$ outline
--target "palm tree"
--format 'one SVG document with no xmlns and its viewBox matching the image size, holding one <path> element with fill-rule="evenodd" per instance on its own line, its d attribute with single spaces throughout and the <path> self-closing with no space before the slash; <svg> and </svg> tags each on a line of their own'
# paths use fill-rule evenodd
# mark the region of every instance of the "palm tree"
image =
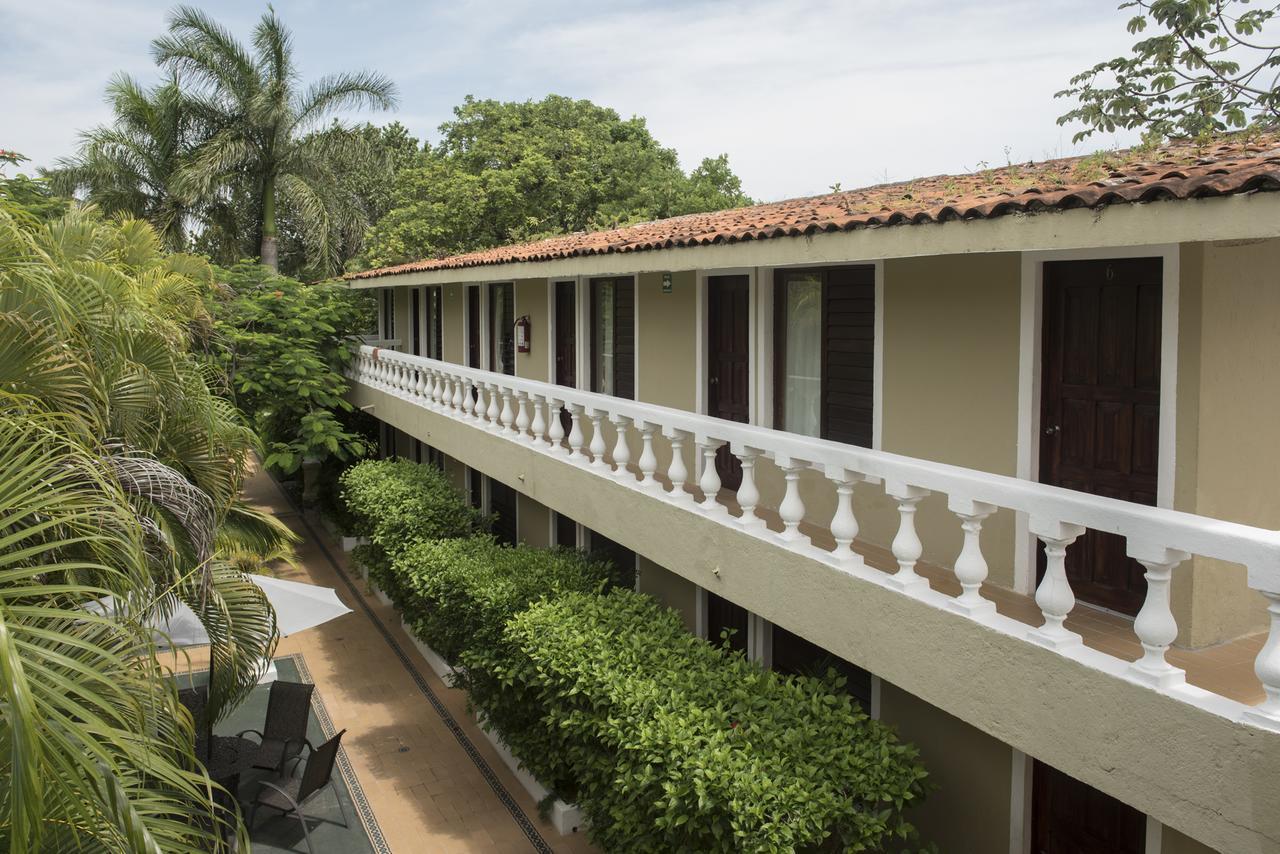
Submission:
<svg viewBox="0 0 1280 854">
<path fill-rule="evenodd" d="M 149 90 L 127 75 L 117 73 L 107 87 L 107 100 L 116 116 L 111 126 L 100 126 L 82 134 L 81 150 L 73 157 L 60 159 L 48 174 L 54 189 L 68 196 L 79 192 L 105 212 L 146 220 L 158 231 L 167 249 L 180 252 L 187 248 L 187 228 L 198 207 L 177 191 L 176 176 L 199 136 L 198 119 L 174 78 Z"/>
<path fill-rule="evenodd" d="M 169 34 L 152 42 L 156 60 L 193 88 L 188 94 L 199 113 L 211 122 L 210 134 L 196 149 L 191 162 L 182 168 L 179 180 L 189 198 L 210 199 L 236 180 L 248 181 L 256 199 L 261 264 L 278 270 L 277 207 L 283 201 L 297 211 L 306 231 L 312 263 L 330 258 L 331 221 L 345 210 L 337 190 L 336 170 L 342 162 L 365 153 L 356 133 L 311 133 L 335 111 L 361 107 L 393 109 L 396 99 L 394 83 L 373 72 L 343 73 L 325 76 L 303 89 L 293 63 L 291 35 L 273 11 L 265 13 L 253 31 L 252 52 L 234 38 L 230 32 L 199 10 L 181 5 L 170 16 Z"/>
<path fill-rule="evenodd" d="M 240 569 L 246 548 L 269 556 L 291 537 L 281 524 L 242 504 L 238 493 L 258 440 L 237 410 L 217 393 L 222 381 L 204 355 L 212 329 L 207 304 L 218 292 L 204 259 L 164 253 L 154 229 L 139 221 L 108 223 L 90 206 L 45 225 L 19 222 L 0 199 L 0 677 L 0 744 L 19 744 L 29 756 L 0 751 L 0 838 L 12 833 L 10 850 L 39 850 L 42 834 L 50 851 L 87 845 L 88 850 L 188 850 L 182 841 L 204 833 L 173 818 L 188 813 L 209 814 L 209 785 L 194 769 L 189 720 L 173 709 L 172 690 L 157 662 L 146 620 L 166 615 L 181 601 L 200 617 L 210 635 L 214 720 L 248 694 L 278 638 L 271 606 Z M 107 593 L 126 606 L 110 621 L 84 618 L 82 605 Z M 47 715 L 43 695 L 63 691 L 77 678 L 84 690 L 67 694 L 67 720 Z M 135 698 L 138 708 L 117 709 L 124 696 Z M 83 747 L 90 737 L 104 740 L 100 750 Z M 37 447 L 35 458 L 18 452 Z"/>
</svg>

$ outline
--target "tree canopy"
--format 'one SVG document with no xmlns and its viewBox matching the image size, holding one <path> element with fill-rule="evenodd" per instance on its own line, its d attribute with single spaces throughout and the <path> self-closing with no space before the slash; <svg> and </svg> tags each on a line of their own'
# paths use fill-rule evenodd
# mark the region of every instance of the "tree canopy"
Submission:
<svg viewBox="0 0 1280 854">
<path fill-rule="evenodd" d="M 1069 87 L 1056 95 L 1077 99 L 1078 106 L 1058 118 L 1059 125 L 1080 121 L 1086 128 L 1075 135 L 1076 142 L 1098 131 L 1112 132 L 1117 129 L 1140 129 L 1149 137 L 1196 136 L 1252 126 L 1273 126 L 1280 121 L 1280 43 L 1266 38 L 1262 32 L 1280 10 L 1280 5 L 1257 5 L 1245 0 L 1130 0 L 1119 6 L 1139 11 L 1128 23 L 1129 33 L 1156 32 L 1136 43 L 1130 54 L 1102 62 L 1072 78 Z"/>
<path fill-rule="evenodd" d="M 551 235 L 751 204 L 724 156 L 706 159 L 688 175 L 681 168 L 676 152 L 657 143 L 641 117 L 622 119 L 616 111 L 586 101 L 551 95 L 539 101 L 507 102 L 469 98 L 454 110 L 454 119 L 441 125 L 441 141 L 424 149 L 413 164 L 398 173 L 389 212 L 371 230 L 364 260 L 370 266 L 460 252 Z"/>
</svg>

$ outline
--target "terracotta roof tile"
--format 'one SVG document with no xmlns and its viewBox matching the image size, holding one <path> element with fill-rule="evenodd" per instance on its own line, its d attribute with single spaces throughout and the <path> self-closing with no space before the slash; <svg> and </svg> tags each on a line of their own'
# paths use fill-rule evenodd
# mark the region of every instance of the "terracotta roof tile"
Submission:
<svg viewBox="0 0 1280 854">
<path fill-rule="evenodd" d="M 532 242 L 391 266 L 352 274 L 349 278 L 369 278 L 415 272 L 769 239 L 871 227 L 999 217 L 1011 214 L 1280 190 L 1280 133 L 1226 137 L 1205 145 L 1181 141 L 1154 149 L 1135 149 L 982 170 L 966 174 L 938 176 L 716 212 L 693 214 L 603 231 L 568 234 Z"/>
</svg>

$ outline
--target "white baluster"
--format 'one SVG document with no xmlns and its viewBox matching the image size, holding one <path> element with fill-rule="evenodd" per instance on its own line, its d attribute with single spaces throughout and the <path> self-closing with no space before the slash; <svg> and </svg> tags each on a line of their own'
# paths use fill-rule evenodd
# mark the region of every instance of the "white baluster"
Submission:
<svg viewBox="0 0 1280 854">
<path fill-rule="evenodd" d="M 547 428 L 547 424 L 544 417 L 544 402 L 542 397 L 536 396 L 531 396 L 531 401 L 534 411 L 532 422 L 530 426 L 531 432 L 531 442 L 537 445 L 541 445 L 545 443 L 545 436 Z"/>
<path fill-rule="evenodd" d="M 417 371 L 416 383 L 414 391 L 416 401 L 420 403 L 424 402 L 427 384 L 427 369 L 421 369 Z"/>
<path fill-rule="evenodd" d="M 607 468 L 604 457 L 607 446 L 602 428 L 602 422 L 606 413 L 599 410 L 592 409 L 587 414 L 592 424 L 592 435 L 590 441 L 589 449 L 592 458 L 590 464 L 594 468 Z"/>
<path fill-rule="evenodd" d="M 736 499 L 742 512 L 738 520 L 739 524 L 745 527 L 765 527 L 765 522 L 755 512 L 760 499 L 760 495 L 754 476 L 756 461 L 761 453 L 759 449 L 744 446 L 734 452 L 741 465 L 741 481 L 736 493 Z M 800 514 L 803 515 L 803 504 Z"/>
<path fill-rule="evenodd" d="M 923 547 L 915 528 L 915 514 L 919 501 L 929 494 L 929 490 L 896 481 L 885 481 L 885 492 L 896 500 L 899 513 L 899 524 L 897 533 L 891 545 L 892 552 L 899 565 L 898 572 L 886 579 L 891 585 L 901 590 L 926 590 L 929 586 L 927 580 L 916 573 L 915 566 L 923 552 Z"/>
<path fill-rule="evenodd" d="M 565 437 L 563 424 L 560 414 L 560 401 L 552 397 L 547 397 L 549 426 L 547 435 L 552 453 L 563 453 L 562 442 Z"/>
<path fill-rule="evenodd" d="M 463 420 L 473 420 L 475 399 L 472 390 L 471 380 L 464 378 L 460 378 L 459 383 L 461 387 L 462 395 L 461 408 Z"/>
<path fill-rule="evenodd" d="M 1250 722 L 1276 730 L 1280 730 L 1280 591 L 1260 589 L 1260 593 L 1267 598 L 1270 623 L 1268 638 L 1255 660 L 1254 670 L 1264 689 L 1265 697 L 1262 703 L 1247 711 L 1245 716 Z M 1254 586 L 1252 566 L 1250 572 L 1250 585 Z"/>
<path fill-rule="evenodd" d="M 663 433 L 669 440 L 671 448 L 672 456 L 667 475 L 671 484 L 670 497 L 680 503 L 691 503 L 694 497 L 684 488 L 688 475 L 688 470 L 683 457 L 683 446 L 690 436 L 687 432 L 664 426 Z"/>
<path fill-rule="evenodd" d="M 948 603 L 952 609 L 972 617 L 995 614 L 995 603 L 980 596 L 981 587 L 988 574 L 988 565 L 981 551 L 980 534 L 984 520 L 997 509 L 995 505 L 963 498 L 951 496 L 948 501 L 948 507 L 960 520 L 964 535 L 962 548 L 955 563 L 954 572 L 963 589 L 961 595 Z"/>
<path fill-rule="evenodd" d="M 641 473 L 640 486 L 648 490 L 654 490 L 660 485 L 654 476 L 658 464 L 653 445 L 654 433 L 659 426 L 650 422 L 640 421 L 636 426 L 641 435 L 642 443 L 642 451 L 637 463 L 639 469 Z"/>
<path fill-rule="evenodd" d="M 1063 624 L 1076 602 L 1066 574 L 1065 561 L 1067 548 L 1086 530 L 1081 526 L 1032 516 L 1029 524 L 1030 530 L 1044 543 L 1046 556 L 1044 576 L 1036 590 L 1035 600 L 1045 618 L 1042 626 L 1029 632 L 1028 637 L 1035 642 L 1056 649 L 1068 647 L 1081 643 L 1081 636 L 1065 628 Z"/>
<path fill-rule="evenodd" d="M 440 371 L 436 369 L 432 369 L 429 375 L 429 379 L 427 395 L 428 401 L 428 407 L 434 411 L 438 411 L 441 407 L 442 385 L 442 375 Z"/>
<path fill-rule="evenodd" d="M 512 390 L 505 387 L 501 389 L 502 405 L 500 415 L 500 419 L 503 433 L 515 433 L 514 424 L 515 420 L 514 411 L 512 405 Z"/>
<path fill-rule="evenodd" d="M 570 412 L 571 428 L 568 439 L 569 449 L 568 455 L 570 459 L 580 460 L 584 455 L 582 451 L 584 437 L 581 425 L 581 419 L 584 409 L 581 405 L 573 403 L 565 403 Z"/>
<path fill-rule="evenodd" d="M 487 411 L 489 422 L 487 429 L 496 432 L 501 431 L 502 427 L 499 417 L 501 410 L 498 401 L 500 392 L 497 384 L 488 383 L 487 385 L 489 392 L 489 403 Z"/>
<path fill-rule="evenodd" d="M 721 479 L 716 468 L 716 457 L 719 447 L 725 443 L 717 439 L 697 437 L 696 446 L 702 458 L 702 473 L 698 483 L 703 494 L 703 498 L 699 505 L 704 512 L 717 515 L 727 513 L 727 509 L 718 502 L 718 496 L 721 486 Z"/>
<path fill-rule="evenodd" d="M 453 377 L 452 387 L 451 408 L 459 413 L 462 413 L 462 409 L 464 397 L 464 383 L 460 377 Z"/>
<path fill-rule="evenodd" d="M 1144 656 L 1130 665 L 1129 677 L 1161 689 L 1185 683 L 1185 672 L 1166 661 L 1167 650 L 1177 637 L 1178 627 L 1170 606 L 1170 586 L 1172 570 L 1190 557 L 1188 553 L 1129 539 L 1126 553 L 1144 566 L 1147 585 L 1146 597 L 1134 623 L 1134 630 L 1144 649 Z"/>
<path fill-rule="evenodd" d="M 441 411 L 450 415 L 453 408 L 457 381 L 456 377 L 449 375 L 445 375 L 441 399 Z"/>
<path fill-rule="evenodd" d="M 804 520 L 805 506 L 799 492 L 799 475 L 807 466 L 804 462 L 779 455 L 775 461 L 784 473 L 786 486 L 783 499 L 778 508 L 779 515 L 784 524 L 784 530 L 779 535 L 780 539 L 792 543 L 807 543 L 810 539 L 799 531 L 799 525 Z"/>
<path fill-rule="evenodd" d="M 487 390 L 485 384 L 477 382 L 474 387 L 476 395 L 473 410 L 473 415 L 474 419 L 483 425 L 485 421 L 487 412 Z"/>
<path fill-rule="evenodd" d="M 399 396 L 401 389 L 401 375 L 402 367 L 397 363 L 392 363 L 390 373 L 389 390 L 394 395 Z"/>
<path fill-rule="evenodd" d="M 853 510 L 852 497 L 855 484 L 862 479 L 861 475 L 843 468 L 828 466 L 825 471 L 826 477 L 833 482 L 837 495 L 837 504 L 829 527 L 836 545 L 833 554 L 836 559 L 847 566 L 861 566 L 864 562 L 861 556 L 852 549 L 852 545 L 859 531 L 859 526 Z"/>
<path fill-rule="evenodd" d="M 530 425 L 530 419 L 528 409 L 528 395 L 522 391 L 516 391 L 517 407 L 517 412 L 515 422 L 516 431 L 519 437 L 523 441 L 532 441 L 532 437 L 529 437 L 527 433 Z"/>
<path fill-rule="evenodd" d="M 612 415 L 609 419 L 616 429 L 616 440 L 613 455 L 614 472 L 615 476 L 624 481 L 634 481 L 634 475 L 630 472 L 628 467 L 631 459 L 631 454 L 627 439 L 628 427 L 632 421 L 627 417 L 619 415 Z"/>
</svg>

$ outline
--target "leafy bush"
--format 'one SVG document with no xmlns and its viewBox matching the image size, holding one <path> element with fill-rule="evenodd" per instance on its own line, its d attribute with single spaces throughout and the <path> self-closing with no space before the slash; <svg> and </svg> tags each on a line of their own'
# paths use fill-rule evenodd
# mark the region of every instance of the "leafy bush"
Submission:
<svg viewBox="0 0 1280 854">
<path fill-rule="evenodd" d="M 900 743 L 888 728 L 868 718 L 855 701 L 812 678 L 780 676 L 690 635 L 675 613 L 642 594 L 617 589 L 604 596 L 570 593 L 540 602 L 511 618 L 501 643 L 463 656 L 472 671 L 487 670 L 495 689 L 472 698 L 494 722 L 504 722 L 504 739 L 541 780 L 576 782 L 576 800 L 590 820 L 592 836 L 605 850 L 723 852 L 813 850 L 875 850 L 912 832 L 901 811 L 924 794 L 924 773 L 914 748 Z"/>
<path fill-rule="evenodd" d="M 536 601 L 568 592 L 597 592 L 603 588 L 610 569 L 607 564 L 592 561 L 576 550 L 503 545 L 486 535 L 462 539 L 423 541 L 403 551 L 392 564 L 400 589 L 406 593 L 405 614 L 416 635 L 451 663 L 465 662 L 465 651 L 472 647 L 489 648 L 501 641 L 507 620 Z"/>
<path fill-rule="evenodd" d="M 405 598 L 400 576 L 392 570 L 392 563 L 405 549 L 426 541 L 470 536 L 485 529 L 488 521 L 466 502 L 443 473 L 432 466 L 399 459 L 362 461 L 345 471 L 340 478 L 343 501 L 351 513 L 355 535 L 368 538 L 369 543 L 357 548 L 353 557 L 369 569 L 370 576 L 397 605 Z"/>
<path fill-rule="evenodd" d="M 230 378 L 237 405 L 251 418 L 267 449 L 266 466 L 287 474 L 296 471 L 306 458 L 347 460 L 364 456 L 371 443 L 353 423 L 351 405 L 343 396 L 349 386 L 344 372 L 358 348 L 357 336 L 372 326 L 372 304 L 368 295 L 335 283 L 306 284 L 277 274 L 260 265 L 244 263 L 217 272 L 220 280 L 229 286 L 228 298 L 215 305 L 216 327 L 222 347 L 218 354 Z"/>
</svg>

